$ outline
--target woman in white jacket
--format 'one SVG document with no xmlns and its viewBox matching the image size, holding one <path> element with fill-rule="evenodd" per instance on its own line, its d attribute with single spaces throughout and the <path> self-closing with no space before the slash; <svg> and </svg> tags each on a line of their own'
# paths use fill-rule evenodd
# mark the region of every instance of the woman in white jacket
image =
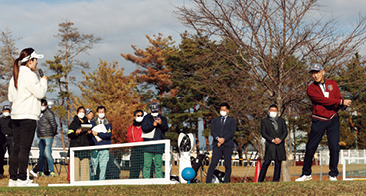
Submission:
<svg viewBox="0 0 366 196">
<path fill-rule="evenodd" d="M 12 116 L 11 114 L 13 130 L 14 147 L 10 156 L 9 169 L 10 178 L 9 182 L 9 186 L 37 186 L 39 185 L 26 180 L 30 148 L 33 141 L 36 128 L 36 123 L 39 118 L 41 110 L 41 104 L 40 99 L 46 96 L 47 88 L 47 77 L 43 76 L 39 80 L 36 74 L 37 60 L 43 58 L 43 55 L 35 53 L 34 49 L 30 48 L 27 48 L 22 50 L 18 58 L 14 61 L 13 68 L 13 76 L 9 82 L 8 99 L 12 104 Z"/>
</svg>

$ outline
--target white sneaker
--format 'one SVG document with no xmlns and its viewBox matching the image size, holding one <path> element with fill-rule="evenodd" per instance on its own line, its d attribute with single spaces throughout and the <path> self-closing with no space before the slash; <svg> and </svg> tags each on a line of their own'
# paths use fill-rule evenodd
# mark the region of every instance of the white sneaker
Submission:
<svg viewBox="0 0 366 196">
<path fill-rule="evenodd" d="M 34 177 L 38 177 L 37 173 L 36 173 L 32 170 L 30 170 L 30 174 Z"/>
<path fill-rule="evenodd" d="M 312 179 L 312 176 L 310 175 L 302 175 L 302 176 L 295 180 L 296 181 L 308 181 Z"/>
<path fill-rule="evenodd" d="M 37 187 L 40 185 L 36 183 L 32 183 L 31 181 L 26 180 L 22 180 L 18 179 L 17 184 L 18 187 Z"/>
<path fill-rule="evenodd" d="M 9 179 L 8 187 L 16 187 L 17 185 L 17 180 L 15 180 Z"/>
<path fill-rule="evenodd" d="M 335 176 L 336 177 L 329 176 L 329 181 L 337 181 L 337 177 Z"/>
</svg>

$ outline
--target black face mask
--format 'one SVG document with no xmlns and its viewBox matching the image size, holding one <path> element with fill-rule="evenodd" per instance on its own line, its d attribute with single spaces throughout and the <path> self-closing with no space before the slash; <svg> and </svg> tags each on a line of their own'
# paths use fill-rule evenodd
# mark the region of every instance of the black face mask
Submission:
<svg viewBox="0 0 366 196">
<path fill-rule="evenodd" d="M 133 126 L 141 126 L 141 122 L 136 122 L 134 119 L 133 124 Z"/>
</svg>

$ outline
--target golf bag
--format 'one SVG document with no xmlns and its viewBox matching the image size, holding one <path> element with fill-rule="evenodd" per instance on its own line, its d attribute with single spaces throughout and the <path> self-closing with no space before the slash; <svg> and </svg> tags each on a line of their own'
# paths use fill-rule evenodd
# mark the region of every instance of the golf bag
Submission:
<svg viewBox="0 0 366 196">
<path fill-rule="evenodd" d="M 190 158 L 192 153 L 194 137 L 192 133 L 187 133 L 189 134 L 184 133 L 180 133 L 178 139 L 179 159 L 179 179 L 180 183 L 187 183 L 187 181 L 182 178 L 182 171 L 187 167 L 192 167 Z"/>
</svg>

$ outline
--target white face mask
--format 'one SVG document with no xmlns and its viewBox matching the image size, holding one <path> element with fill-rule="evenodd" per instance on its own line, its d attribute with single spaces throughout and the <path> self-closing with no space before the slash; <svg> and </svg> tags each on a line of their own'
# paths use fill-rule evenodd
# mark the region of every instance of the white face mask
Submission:
<svg viewBox="0 0 366 196">
<path fill-rule="evenodd" d="M 138 122 L 142 122 L 143 118 L 144 117 L 136 117 L 135 121 Z"/>
<path fill-rule="evenodd" d="M 228 114 L 227 113 L 226 111 L 220 111 L 220 115 L 224 117 Z"/>
<path fill-rule="evenodd" d="M 154 117 L 156 117 L 160 114 L 157 112 L 153 113 L 150 114 Z"/>
<path fill-rule="evenodd" d="M 80 112 L 79 114 L 78 112 L 78 117 L 82 119 L 83 118 L 85 117 L 85 113 Z"/>
<path fill-rule="evenodd" d="M 98 113 L 98 117 L 101 119 L 103 119 L 105 117 L 105 113 Z"/>
<path fill-rule="evenodd" d="M 41 110 L 44 111 L 45 111 L 47 107 L 45 106 L 41 106 Z"/>
<path fill-rule="evenodd" d="M 272 118 L 278 117 L 277 116 L 277 112 L 269 112 L 269 116 Z"/>
<path fill-rule="evenodd" d="M 7 117 L 11 115 L 10 114 L 9 112 L 5 112 L 4 111 L 3 116 Z"/>
</svg>

